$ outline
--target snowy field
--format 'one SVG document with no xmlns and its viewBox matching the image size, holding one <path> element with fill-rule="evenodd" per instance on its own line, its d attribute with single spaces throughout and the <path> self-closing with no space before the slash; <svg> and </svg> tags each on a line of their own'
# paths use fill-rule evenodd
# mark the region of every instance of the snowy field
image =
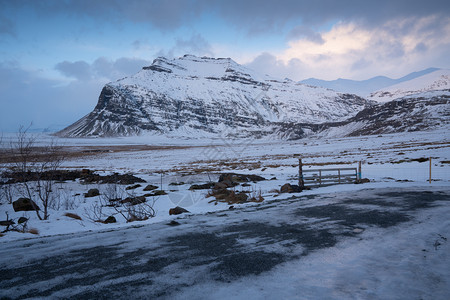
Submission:
<svg viewBox="0 0 450 300">
<path fill-rule="evenodd" d="M 280 194 L 273 192 L 286 183 L 296 184 L 298 179 L 298 158 L 301 157 L 305 170 L 311 169 L 347 167 L 356 167 L 362 161 L 362 178 L 367 178 L 372 182 L 359 185 L 349 184 L 337 185 L 304 191 L 302 195 L 370 188 L 413 186 L 450 186 L 450 137 L 447 130 L 423 132 L 352 138 L 316 139 L 293 141 L 229 140 L 164 140 L 161 136 L 159 141 L 151 143 L 150 137 L 105 139 L 60 139 L 56 141 L 70 152 L 82 153 L 82 156 L 68 157 L 61 168 L 72 169 L 80 169 L 87 168 L 100 174 L 130 173 L 147 181 L 141 187 L 125 192 L 134 196 L 147 194 L 143 190 L 147 184 L 152 184 L 167 192 L 167 195 L 156 196 L 146 199 L 154 205 L 156 216 L 141 223 L 151 223 L 163 221 L 171 218 L 168 213 L 169 209 L 176 206 L 184 207 L 193 213 L 199 213 L 227 209 L 228 205 L 220 202 L 216 205 L 209 203 L 211 199 L 206 197 L 208 190 L 188 190 L 192 184 L 202 184 L 212 181 L 216 181 L 221 173 L 230 172 L 259 175 L 267 179 L 246 187 L 238 186 L 234 189 L 238 191 L 243 190 L 254 194 L 259 192 L 267 200 L 289 198 L 290 194 Z M 3 203 L 0 207 L 0 221 L 8 213 L 10 218 L 27 217 L 29 226 L 38 230 L 40 236 L 91 230 L 120 227 L 129 225 L 117 215 L 118 223 L 105 225 L 87 221 L 85 216 L 95 202 L 100 200 L 101 196 L 86 198 L 82 195 L 90 189 L 97 188 L 102 192 L 108 188 L 106 184 L 81 184 L 77 181 L 56 184 L 55 199 L 49 214 L 49 220 L 39 221 L 34 212 L 14 212 L 10 204 Z M 9 240 L 36 237 L 28 233 L 8 232 L 1 240 Z M 43 145 L 50 142 L 51 136 L 37 136 L 36 145 Z M 74 220 L 63 216 L 68 212 L 78 214 L 83 220 Z M 418 162 L 432 157 L 431 184 L 429 182 L 429 161 Z M 13 135 L 2 138 L 6 148 Z M 112 210 L 104 211 L 105 215 L 114 214 Z M 13 199 L 22 195 L 16 194 Z M 148 150 L 144 146 L 153 147 Z"/>
<path fill-rule="evenodd" d="M 448 299 L 450 251 L 450 225 L 448 218 L 450 207 L 447 201 L 450 194 L 450 137 L 446 128 L 436 131 L 347 138 L 327 138 L 290 141 L 200 139 L 192 140 L 172 140 L 148 137 L 104 139 L 57 139 L 57 143 L 70 154 L 61 168 L 73 170 L 87 168 L 101 175 L 129 173 L 145 180 L 139 187 L 125 191 L 126 185 L 121 187 L 124 193 L 134 197 L 146 194 L 144 187 L 149 184 L 154 185 L 168 194 L 147 197 L 146 201 L 153 206 L 156 216 L 147 220 L 129 223 L 111 207 L 102 208 L 103 219 L 114 214 L 118 223 L 106 224 L 92 221 L 92 212 L 107 191 L 108 184 L 82 184 L 79 180 L 56 183 L 48 220 L 39 221 L 35 212 L 16 212 L 4 197 L 0 206 L 0 220 L 28 218 L 28 228 L 33 228 L 38 234 L 7 231 L 0 238 L 1 268 L 10 270 L 33 265 L 32 260 L 60 256 L 63 251 L 73 251 L 104 246 L 113 246 L 116 237 L 126 250 L 138 250 L 143 238 L 149 238 L 161 252 L 160 238 L 180 232 L 184 234 L 203 230 L 202 220 L 212 224 L 217 235 L 222 224 L 230 225 L 254 218 L 259 223 L 275 221 L 275 225 L 288 222 L 306 226 L 318 218 L 326 221 L 321 225 L 334 234 L 336 230 L 340 232 L 333 246 L 323 247 L 302 257 L 302 244 L 293 242 L 295 250 L 286 263 L 284 258 L 269 268 L 254 273 L 218 281 L 197 277 L 190 283 L 186 278 L 193 275 L 179 266 L 180 262 L 165 265 L 163 274 L 168 281 L 160 283 L 167 288 L 172 280 L 177 288 L 174 294 L 165 291 L 161 296 L 180 298 L 264 298 L 379 299 Z M 330 204 L 354 197 L 369 198 L 378 191 L 390 191 L 394 193 L 432 193 L 439 196 L 436 205 L 413 211 L 401 208 L 411 217 L 393 226 L 365 226 L 358 223 L 351 228 L 333 227 L 334 218 L 306 216 L 296 220 L 282 208 L 288 208 L 293 199 L 306 207 Z M 355 167 L 362 161 L 362 178 L 368 178 L 371 182 L 362 184 L 345 184 L 316 188 L 298 193 L 278 193 L 284 183 L 298 184 L 298 157 L 302 158 L 304 169 Z M 214 201 L 207 195 L 211 190 L 189 190 L 190 185 L 217 181 L 220 174 L 227 172 L 259 175 L 268 180 L 233 187 L 236 192 L 244 191 L 251 195 L 261 195 L 265 200 L 260 203 L 233 204 L 234 208 L 230 216 L 216 217 L 230 212 L 228 204 Z M 259 241 L 265 237 L 254 236 L 242 242 L 250 249 L 287 256 L 283 244 L 268 242 L 258 248 Z M 0 296 L 13 297 L 34 297 L 32 289 L 15 290 L 12 283 L 19 278 L 0 276 L 0 285 L 7 286 Z M 34 294 L 57 297 L 78 296 L 97 287 L 77 287 L 73 285 L 74 290 L 61 290 Z M 116 280 L 129 282 L 143 280 L 149 274 L 136 272 Z M 189 210 L 188 214 L 170 217 L 168 209 L 179 206 Z M 42 285 L 64 282 L 65 278 L 56 276 L 46 282 L 36 283 L 36 289 L 42 291 Z M 89 198 L 83 196 L 91 188 L 97 188 L 101 195 Z M 50 141 L 50 136 L 37 136 L 36 145 L 44 145 Z M 94 283 L 104 290 L 115 282 L 106 280 Z M 3 136 L 3 144 L 6 148 L 14 136 Z M 140 286 L 135 295 L 145 298 L 145 290 Z M 178 221 L 182 226 L 172 227 L 165 225 L 171 221 Z M 142 235 L 142 229 L 156 231 L 155 235 Z M 348 240 L 342 230 L 351 230 L 353 236 Z M 80 216 L 81 220 L 66 217 L 66 212 Z M 21 196 L 19 190 L 13 189 L 13 200 Z M 27 244 L 32 251 L 20 252 Z M 170 271 L 182 273 L 178 279 Z M 431 183 L 429 182 L 430 158 L 431 157 Z M 353 203 L 351 209 L 364 204 Z M 213 222 L 209 218 L 209 213 L 215 216 Z M 185 259 L 189 259 L 193 254 L 188 252 Z M 87 270 L 95 275 L 97 270 Z M 105 295 L 116 296 L 120 294 L 111 293 Z"/>
</svg>

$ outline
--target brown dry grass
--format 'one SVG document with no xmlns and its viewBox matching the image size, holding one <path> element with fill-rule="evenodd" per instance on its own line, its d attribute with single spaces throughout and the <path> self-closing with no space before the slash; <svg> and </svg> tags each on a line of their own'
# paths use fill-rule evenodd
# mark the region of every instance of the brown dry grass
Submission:
<svg viewBox="0 0 450 300">
<path fill-rule="evenodd" d="M 35 228 L 31 228 L 28 230 L 28 234 L 29 233 L 37 235 L 39 234 L 39 231 Z"/>
<path fill-rule="evenodd" d="M 72 218 L 78 220 L 82 220 L 82 219 L 79 215 L 72 213 L 65 213 L 64 216 L 66 216 L 70 218 Z"/>
</svg>

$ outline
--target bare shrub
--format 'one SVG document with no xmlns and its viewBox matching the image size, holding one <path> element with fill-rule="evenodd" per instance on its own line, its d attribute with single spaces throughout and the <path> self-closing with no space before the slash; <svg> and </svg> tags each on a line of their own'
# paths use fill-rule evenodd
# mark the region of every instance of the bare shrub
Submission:
<svg viewBox="0 0 450 300">
<path fill-rule="evenodd" d="M 12 204 L 13 200 L 14 191 L 13 190 L 13 184 L 6 184 L 6 183 L 1 186 L 0 195 L 0 199 L 4 200 L 8 204 Z M 2 202 L 1 200 L 0 203 Z"/>
<path fill-rule="evenodd" d="M 41 203 L 43 210 L 43 218 L 39 212 L 39 207 L 35 207 L 36 214 L 40 220 L 46 220 L 49 216 L 48 209 L 53 198 L 53 188 L 55 181 L 54 173 L 60 166 L 64 160 L 64 157 L 60 147 L 53 141 L 48 145 L 44 147 L 35 147 L 36 138 L 27 133 L 28 129 L 21 126 L 18 133 L 15 141 L 10 146 L 14 164 L 14 170 L 19 176 L 19 184 L 22 186 L 20 190 L 24 196 L 32 200 L 39 199 L 39 201 L 33 201 Z"/>
<path fill-rule="evenodd" d="M 118 184 L 107 184 L 102 190 L 101 195 L 98 200 L 93 202 L 89 208 L 85 210 L 85 214 L 88 219 L 95 222 L 102 222 L 109 214 L 105 213 L 106 208 L 112 209 L 116 214 L 120 214 L 127 222 L 139 221 L 146 220 L 155 216 L 156 213 L 153 207 L 157 199 L 153 198 L 152 202 L 147 202 L 144 196 L 137 197 L 134 190 L 127 190 L 122 186 Z"/>
<path fill-rule="evenodd" d="M 54 191 L 54 196 L 51 200 L 49 204 L 49 208 L 56 210 L 71 210 L 75 209 L 79 207 L 79 203 L 76 201 L 76 197 L 71 189 L 64 188 L 62 184 L 61 184 L 57 191 Z"/>
</svg>

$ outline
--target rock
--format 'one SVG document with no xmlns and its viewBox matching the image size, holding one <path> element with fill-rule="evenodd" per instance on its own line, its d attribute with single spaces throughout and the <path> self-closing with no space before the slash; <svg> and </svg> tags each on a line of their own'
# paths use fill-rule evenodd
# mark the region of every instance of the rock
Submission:
<svg viewBox="0 0 450 300">
<path fill-rule="evenodd" d="M 0 226 L 7 226 L 7 227 L 15 224 L 16 223 L 12 220 L 7 220 L 3 221 L 0 221 Z"/>
<path fill-rule="evenodd" d="M 147 185 L 143 190 L 144 191 L 149 191 L 154 190 L 158 188 L 157 186 L 153 185 L 149 184 L 151 185 Z"/>
<path fill-rule="evenodd" d="M 172 221 L 167 224 L 167 225 L 171 226 L 175 226 L 182 225 L 180 223 L 174 220 L 172 220 Z"/>
<path fill-rule="evenodd" d="M 129 190 L 135 189 L 141 187 L 141 185 L 139 184 L 134 184 L 136 185 L 129 186 L 124 189 Z"/>
<path fill-rule="evenodd" d="M 176 215 L 184 213 L 189 213 L 189 211 L 181 207 L 177 206 L 178 207 L 172 208 L 169 210 L 169 215 Z"/>
<path fill-rule="evenodd" d="M 157 190 L 159 191 L 154 191 L 156 192 L 152 193 L 152 197 L 153 196 L 168 195 L 166 194 L 168 193 L 162 190 Z"/>
<path fill-rule="evenodd" d="M 40 210 L 38 206 L 37 206 L 35 202 L 28 198 L 19 198 L 19 199 L 13 202 L 13 208 L 15 212 L 22 211 L 31 211 Z"/>
<path fill-rule="evenodd" d="M 24 223 L 28 221 L 28 218 L 24 217 L 20 217 L 18 220 L 18 224 L 20 224 Z"/>
<path fill-rule="evenodd" d="M 232 186 L 230 182 L 230 185 L 224 182 L 218 182 L 217 184 L 216 182 L 213 188 L 213 189 L 218 190 L 226 189 L 227 188 Z"/>
<path fill-rule="evenodd" d="M 232 173 L 224 173 L 220 175 L 218 182 L 223 182 L 228 181 L 232 183 L 249 182 L 254 182 L 266 180 L 265 178 L 257 175 L 248 175 Z"/>
<path fill-rule="evenodd" d="M 302 191 L 300 187 L 297 185 L 292 185 L 288 183 L 286 183 L 280 188 L 280 192 L 283 193 L 293 193 L 300 192 Z"/>
<path fill-rule="evenodd" d="M 209 182 L 211 183 L 207 183 L 199 185 L 195 184 L 190 187 L 189 190 L 195 190 L 210 189 L 214 187 L 215 185 L 215 183 Z"/>
<path fill-rule="evenodd" d="M 64 216 L 66 216 L 70 218 L 78 220 L 82 220 L 82 219 L 79 215 L 72 213 L 65 213 Z"/>
<path fill-rule="evenodd" d="M 358 184 L 367 183 L 371 181 L 367 178 L 363 178 L 361 179 L 360 179 L 356 181 L 355 180 L 355 184 Z"/>
<path fill-rule="evenodd" d="M 84 194 L 84 195 L 86 198 L 91 197 L 97 196 L 101 194 L 100 193 L 98 189 L 94 188 L 95 189 L 89 189 L 87 193 Z"/>
<path fill-rule="evenodd" d="M 122 204 L 127 204 L 127 203 L 131 205 L 135 205 L 140 204 L 146 202 L 146 200 L 145 196 L 138 196 L 136 197 L 128 197 L 124 199 L 119 201 Z"/>
<path fill-rule="evenodd" d="M 230 204 L 233 203 L 244 203 L 247 201 L 248 197 L 248 196 L 246 193 L 242 192 L 238 193 L 233 193 L 224 199 Z"/>
<path fill-rule="evenodd" d="M 106 224 L 115 223 L 117 222 L 115 217 L 114 216 L 110 216 L 103 222 Z"/>
<path fill-rule="evenodd" d="M 145 196 L 138 196 L 136 197 L 131 201 L 131 205 L 135 205 L 145 203 L 146 201 L 146 200 Z"/>
</svg>

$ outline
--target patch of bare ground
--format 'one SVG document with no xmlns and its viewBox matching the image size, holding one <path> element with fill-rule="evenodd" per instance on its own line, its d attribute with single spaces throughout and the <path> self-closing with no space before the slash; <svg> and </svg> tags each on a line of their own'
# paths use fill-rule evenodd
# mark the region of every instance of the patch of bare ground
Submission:
<svg viewBox="0 0 450 300">
<path fill-rule="evenodd" d="M 67 159 L 73 159 L 85 157 L 92 157 L 104 155 L 109 153 L 130 152 L 145 152 L 150 151 L 171 150 L 175 150 L 199 147 L 206 147 L 204 146 L 161 146 L 139 145 L 112 145 L 110 146 L 59 146 L 62 155 Z M 0 149 L 0 163 L 12 163 L 17 162 L 17 155 L 6 149 Z M 33 156 L 29 158 L 35 161 L 43 161 L 46 157 L 44 153 L 45 147 L 33 147 L 32 150 Z"/>
</svg>

